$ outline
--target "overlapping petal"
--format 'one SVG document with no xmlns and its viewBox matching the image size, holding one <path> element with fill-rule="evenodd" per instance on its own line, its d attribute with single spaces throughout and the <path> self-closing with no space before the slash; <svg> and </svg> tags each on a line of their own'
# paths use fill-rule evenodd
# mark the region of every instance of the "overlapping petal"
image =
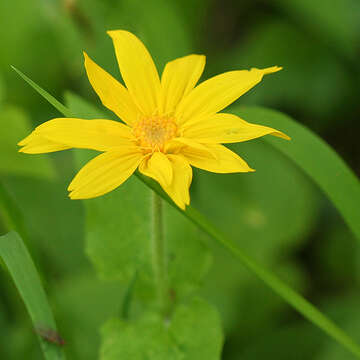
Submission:
<svg viewBox="0 0 360 360">
<path fill-rule="evenodd" d="M 181 153 L 188 161 L 191 165 L 210 172 L 219 173 L 249 172 L 253 171 L 244 160 L 235 153 L 230 150 L 223 145 L 215 144 L 208 144 L 204 145 L 212 152 L 211 153 L 215 154 L 216 158 L 208 156 L 208 152 L 202 152 L 204 151 L 191 149 L 184 147 L 181 152 Z"/>
<path fill-rule="evenodd" d="M 154 114 L 159 110 L 161 91 L 160 79 L 154 63 L 148 51 L 142 42 L 133 34 L 127 31 L 121 30 L 107 31 L 113 41 L 114 46 L 117 59 L 122 77 L 131 95 L 133 100 L 146 116 L 150 116 Z"/>
<path fill-rule="evenodd" d="M 212 144 L 217 143 L 230 143 L 246 141 L 264 136 L 269 134 L 275 136 L 288 140 L 291 140 L 288 136 L 280 131 L 265 126 L 249 123 L 234 114 L 218 113 L 202 119 L 192 120 L 188 121 L 182 129 L 182 135 L 187 138 L 194 139 L 199 142 Z"/>
<path fill-rule="evenodd" d="M 172 165 L 170 161 L 166 155 L 161 152 L 156 152 L 146 157 L 145 157 L 139 167 L 139 171 L 145 175 L 150 177 L 154 179 L 165 186 L 169 186 L 173 179 L 173 170 Z"/>
<path fill-rule="evenodd" d="M 281 68 L 276 66 L 264 69 L 256 69 L 236 71 L 232 71 L 221 74 L 211 78 L 201 83 L 190 92 L 179 104 L 175 113 L 179 124 L 183 124 L 192 119 L 214 114 L 220 111 L 232 103 L 262 80 L 263 76 L 281 70 Z"/>
<path fill-rule="evenodd" d="M 173 169 L 173 180 L 169 186 L 163 185 L 162 186 L 164 190 L 181 209 L 185 209 L 185 206 L 190 204 L 190 199 L 189 190 L 192 180 L 192 169 L 189 163 L 183 156 L 179 155 L 167 155 L 172 165 Z"/>
<path fill-rule="evenodd" d="M 181 153 L 181 152 L 184 147 L 185 146 L 190 152 L 193 148 L 195 152 L 196 151 L 199 150 L 203 153 L 207 153 L 207 156 L 211 157 L 216 158 L 216 156 L 211 150 L 211 149 L 197 141 L 197 139 L 193 139 L 185 137 L 179 137 L 173 139 L 168 143 L 167 150 L 170 153 Z"/>
<path fill-rule="evenodd" d="M 77 174 L 67 189 L 72 192 L 69 195 L 71 199 L 84 199 L 93 198 L 107 193 L 113 190 L 119 186 L 131 176 L 138 166 L 143 158 L 143 153 L 124 148 L 103 153 L 99 155 L 87 163 Z"/>
<path fill-rule="evenodd" d="M 57 118 L 46 122 L 37 127 L 33 133 L 52 142 L 63 144 L 70 147 L 79 148 L 87 148 L 101 151 L 105 151 L 122 146 L 135 147 L 133 140 L 133 136 L 129 127 L 119 122 L 115 121 L 102 119 L 86 120 L 74 118 Z"/>
<path fill-rule="evenodd" d="M 194 87 L 203 73 L 206 59 L 204 55 L 190 55 L 176 59 L 167 63 L 162 74 L 161 81 L 163 96 L 163 113 L 168 114 L 174 112 L 180 100 L 190 92 Z"/>
<path fill-rule="evenodd" d="M 158 181 L 164 190 L 169 196 L 181 209 L 185 209 L 185 206 L 190 203 L 189 189 L 192 181 L 192 169 L 188 161 L 182 155 L 176 155 L 170 154 L 166 156 L 167 160 L 172 169 L 171 182 L 168 182 L 169 177 L 164 181 L 163 175 L 159 175 L 158 170 L 154 168 L 154 162 L 150 163 L 150 156 L 143 160 L 139 167 L 139 171 L 145 175 L 149 176 Z"/>
<path fill-rule="evenodd" d="M 89 81 L 105 107 L 106 107 L 115 113 L 121 120 L 130 125 L 135 123 L 139 116 L 139 109 L 135 104 L 127 89 L 117 80 L 99 66 L 84 52 L 84 60 L 85 67 Z"/>
</svg>

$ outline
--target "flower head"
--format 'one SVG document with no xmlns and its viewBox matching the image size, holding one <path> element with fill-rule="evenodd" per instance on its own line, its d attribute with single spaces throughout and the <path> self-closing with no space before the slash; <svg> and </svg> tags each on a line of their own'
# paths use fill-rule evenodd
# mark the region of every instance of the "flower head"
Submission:
<svg viewBox="0 0 360 360">
<path fill-rule="evenodd" d="M 75 118 L 58 118 L 45 122 L 19 143 L 22 147 L 19 151 L 26 153 L 45 153 L 74 148 L 87 148 L 103 152 L 86 164 L 78 173 L 68 187 L 70 198 L 75 199 L 93 198 L 107 193 L 121 185 L 138 168 L 140 172 L 156 180 L 179 207 L 183 208 L 190 203 L 189 189 L 192 179 L 192 166 L 218 173 L 248 172 L 253 171 L 244 160 L 221 144 L 245 141 L 269 134 L 288 139 L 286 135 L 269 127 L 251 124 L 233 114 L 218 113 L 262 80 L 264 75 L 279 71 L 280 67 L 234 71 L 223 73 L 196 85 L 202 74 L 205 64 L 205 55 L 189 55 L 167 63 L 160 78 L 150 55 L 143 43 L 132 33 L 122 30 L 108 32 L 113 41 L 120 71 L 126 87 L 101 68 L 84 52 L 86 71 L 90 82 L 104 105 L 118 116 L 122 122 L 103 119 L 86 120 Z"/>
</svg>

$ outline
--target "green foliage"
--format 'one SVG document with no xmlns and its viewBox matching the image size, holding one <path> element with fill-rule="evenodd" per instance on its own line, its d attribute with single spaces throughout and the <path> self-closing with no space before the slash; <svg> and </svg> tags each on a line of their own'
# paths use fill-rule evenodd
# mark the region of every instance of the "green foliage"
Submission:
<svg viewBox="0 0 360 360">
<path fill-rule="evenodd" d="M 34 328 L 38 330 L 56 331 L 56 325 L 50 307 L 48 303 L 36 269 L 30 255 L 21 239 L 15 232 L 12 232 L 0 237 L 0 255 L 13 279 L 18 290 L 26 306 L 33 323 Z M 57 344 L 48 342 L 39 332 L 37 334 L 46 360 L 57 360 L 66 359 L 62 350 Z"/>
<path fill-rule="evenodd" d="M 220 320 L 215 310 L 202 299 L 194 299 L 189 304 L 176 307 L 170 321 L 162 319 L 158 313 L 149 312 L 129 323 L 118 319 L 112 319 L 105 325 L 102 331 L 103 343 L 100 358 L 102 360 L 124 359 L 135 360 L 147 359 L 162 360 L 184 360 L 218 360 L 220 356 L 223 341 Z"/>
<path fill-rule="evenodd" d="M 152 357 L 168 346 L 167 359 L 220 358 L 222 336 L 216 311 L 203 301 L 191 298 L 197 291 L 220 312 L 226 336 L 223 360 L 287 359 L 332 360 L 355 358 L 352 353 L 317 328 L 294 314 L 288 303 L 299 300 L 296 294 L 283 293 L 287 302 L 238 264 L 238 257 L 277 291 L 285 291 L 281 280 L 314 303 L 357 340 L 359 331 L 357 316 L 360 252 L 353 234 L 359 237 L 359 181 L 332 148 L 358 173 L 358 101 L 360 68 L 357 61 L 360 14 L 358 0 L 335 0 L 328 4 L 304 0 L 266 2 L 262 1 L 158 0 L 147 2 L 139 0 L 76 0 L 38 1 L 0 1 L 0 38 L 2 47 L 0 61 L 0 234 L 15 229 L 24 240 L 36 263 L 67 343 L 65 350 L 68 359 L 96 360 L 102 342 L 98 328 L 111 317 L 104 329 L 102 348 L 110 352 L 133 349 L 133 356 L 146 356 L 137 345 L 153 350 Z M 30 156 L 17 153 L 16 143 L 28 134 L 33 126 L 60 115 L 17 77 L 10 64 L 23 70 L 58 98 L 67 89 L 90 98 L 92 103 L 101 104 L 86 79 L 81 52 L 85 50 L 104 68 L 120 79 L 111 41 L 104 30 L 121 28 L 133 31 L 148 45 L 160 71 L 166 61 L 194 52 L 207 54 L 206 74 L 213 75 L 227 70 L 282 65 L 284 70 L 273 76 L 267 76 L 261 84 L 240 99 L 241 104 L 259 104 L 280 109 L 322 136 L 331 146 L 283 114 L 262 108 L 236 106 L 232 109 L 249 121 L 268 125 L 289 133 L 293 139 L 288 143 L 272 137 L 231 146 L 257 170 L 254 174 L 215 175 L 196 170 L 191 191 L 192 203 L 202 214 L 190 208 L 187 219 L 169 204 L 164 204 L 169 290 L 173 315 L 165 328 L 155 309 L 155 295 L 149 251 L 149 235 L 137 227 L 150 228 L 148 190 L 139 179 L 167 198 L 151 180 L 140 176 L 133 177 L 123 185 L 129 192 L 128 196 L 119 189 L 102 198 L 83 202 L 68 200 L 66 188 L 73 176 L 95 152 L 75 151 Z M 41 351 L 21 300 L 7 272 L 0 273 L 0 334 L 0 359 L 41 359 Z M 71 93 L 65 96 L 67 107 L 85 118 L 115 118 L 114 114 L 96 106 Z M 300 299 L 300 310 L 351 347 L 351 340 Z M 199 225 L 237 252 L 237 258 L 199 229 Z M 144 223 L 132 220 L 135 203 Z M 65 108 L 38 88 L 61 111 Z M 127 298 L 128 303 L 125 317 L 122 307 Z M 139 337 L 147 328 L 150 335 Z M 84 256 L 84 246 L 91 257 Z M 100 221 L 107 225 L 102 232 Z M 199 353 L 193 348 L 200 344 Z"/>
</svg>

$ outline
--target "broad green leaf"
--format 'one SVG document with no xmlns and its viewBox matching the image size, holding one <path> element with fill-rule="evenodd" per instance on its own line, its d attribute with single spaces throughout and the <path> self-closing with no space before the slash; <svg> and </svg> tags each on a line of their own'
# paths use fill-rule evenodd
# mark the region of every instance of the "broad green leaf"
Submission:
<svg viewBox="0 0 360 360">
<path fill-rule="evenodd" d="M 0 137 L 0 174 L 13 174 L 29 176 L 33 176 L 50 179 L 54 179 L 55 175 L 54 168 L 47 157 L 37 155 L 30 157 L 18 152 L 19 146 L 18 148 L 17 143 L 28 135 L 31 130 L 31 122 L 24 112 L 17 108 L 12 106 L 6 106 L 0 109 L 0 124 L 1 128 Z"/>
<path fill-rule="evenodd" d="M 157 360 L 216 360 L 220 359 L 223 337 L 219 318 L 217 312 L 202 299 L 194 299 L 187 305 L 179 305 L 170 319 L 165 321 L 156 313 L 147 313 L 131 322 L 125 322 L 118 319 L 112 319 L 103 327 L 102 334 L 103 341 L 100 356 L 100 360 L 113 360 L 117 359 L 130 360 L 152 359 Z"/>
<path fill-rule="evenodd" d="M 149 178 L 137 173 L 136 175 L 146 184 L 150 187 L 190 220 L 206 233 L 215 239 L 247 268 L 259 277 L 263 281 L 274 291 L 298 311 L 305 317 L 323 330 L 355 355 L 360 358 L 360 347 L 356 342 L 324 315 L 313 305 L 285 284 L 279 278 L 248 256 L 210 222 L 199 212 L 190 206 L 188 206 L 185 212 L 176 207 L 172 201 L 167 197 L 158 184 Z M 43 90 L 40 91 L 43 93 L 45 92 L 47 97 L 51 96 Z M 342 162 L 343 167 L 348 172 L 350 172 Z M 356 182 L 356 178 L 352 175 L 354 178 L 350 183 Z M 312 146 L 311 142 L 306 146 Z M 291 131 L 288 133 L 291 135 Z"/>
<path fill-rule="evenodd" d="M 110 194 L 85 202 L 86 214 L 86 251 L 96 268 L 102 278 L 115 280 L 116 279 L 124 283 L 128 282 L 133 276 L 136 270 L 150 266 L 149 260 L 150 254 L 150 240 L 151 226 L 150 219 L 150 193 L 149 189 L 143 186 L 138 179 L 132 177 L 121 186 Z"/>
<path fill-rule="evenodd" d="M 286 115 L 276 111 L 258 107 L 233 107 L 232 111 L 250 122 L 266 125 L 280 130 L 288 134 L 293 140 L 289 142 L 285 142 L 270 136 L 265 137 L 264 141 L 270 144 L 292 160 L 313 180 L 333 203 L 357 238 L 360 240 L 360 213 L 359 209 L 360 199 L 360 184 L 359 180 L 351 170 L 334 150 L 319 137 L 306 128 L 296 122 Z"/>
<path fill-rule="evenodd" d="M 0 256 L 6 265 L 25 304 L 33 323 L 35 329 L 39 329 L 56 331 L 56 324 L 36 269 L 30 255 L 20 237 L 15 232 L 11 232 L 6 235 L 0 237 Z M 60 360 L 65 358 L 62 348 L 55 344 L 49 342 L 44 339 L 38 334 L 39 339 L 45 359 L 50 360 Z"/>
</svg>

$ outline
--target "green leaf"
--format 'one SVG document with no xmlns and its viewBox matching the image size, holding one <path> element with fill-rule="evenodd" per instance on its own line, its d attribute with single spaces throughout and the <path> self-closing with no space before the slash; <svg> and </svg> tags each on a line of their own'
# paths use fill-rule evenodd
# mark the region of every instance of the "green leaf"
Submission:
<svg viewBox="0 0 360 360">
<path fill-rule="evenodd" d="M 102 331 L 103 342 L 100 356 L 100 360 L 113 360 L 117 359 L 130 360 L 139 360 L 143 359 L 154 360 L 216 360 L 220 359 L 223 337 L 219 318 L 215 309 L 203 300 L 195 299 L 187 305 L 179 305 L 170 320 L 165 321 L 156 313 L 147 313 L 138 318 L 133 322 L 125 322 L 118 319 L 112 319 L 105 325 Z"/>
<path fill-rule="evenodd" d="M 56 331 L 56 324 L 37 272 L 33 262 L 24 244 L 19 236 L 15 232 L 11 232 L 6 235 L 0 237 L 0 256 L 6 265 L 25 304 L 33 323 L 35 329 L 51 330 Z M 49 360 L 65 359 L 65 356 L 61 348 L 58 345 L 45 341 L 39 333 L 38 336 L 45 358 Z"/>
<path fill-rule="evenodd" d="M 179 211 L 206 233 L 215 239 L 244 265 L 249 270 L 255 274 L 280 296 L 304 316 L 340 343 L 355 355 L 360 358 L 360 346 L 351 339 L 348 335 L 324 315 L 314 306 L 298 294 L 265 268 L 249 257 L 229 239 L 225 236 L 199 212 L 190 206 L 188 206 L 185 212 L 176 207 L 155 181 L 136 172 L 136 174 L 141 180 L 155 191 Z M 312 143 L 308 145 L 310 151 Z M 278 128 L 282 130 L 287 130 L 280 127 Z M 66 112 L 70 111 L 66 108 Z M 289 135 L 292 135 L 290 130 Z"/>
<path fill-rule="evenodd" d="M 86 251 L 96 268 L 102 278 L 115 280 L 116 279 L 124 283 L 129 282 L 139 268 L 150 267 L 149 258 L 149 234 L 151 233 L 150 212 L 150 191 L 140 183 L 138 179 L 132 177 L 125 183 L 115 191 L 100 198 L 93 199 L 84 203 L 86 210 Z"/>
<path fill-rule="evenodd" d="M 359 241 L 360 239 L 360 214 L 359 210 L 360 196 L 360 184 L 359 180 L 351 170 L 334 150 L 319 137 L 303 126 L 297 123 L 288 116 L 276 111 L 258 107 L 233 107 L 232 111 L 250 122 L 266 125 L 280 130 L 292 137 L 292 141 L 286 142 L 271 136 L 265 137 L 263 141 L 269 143 L 296 163 L 320 188 L 336 207 Z M 256 163 L 252 165 L 256 168 Z"/>
</svg>

